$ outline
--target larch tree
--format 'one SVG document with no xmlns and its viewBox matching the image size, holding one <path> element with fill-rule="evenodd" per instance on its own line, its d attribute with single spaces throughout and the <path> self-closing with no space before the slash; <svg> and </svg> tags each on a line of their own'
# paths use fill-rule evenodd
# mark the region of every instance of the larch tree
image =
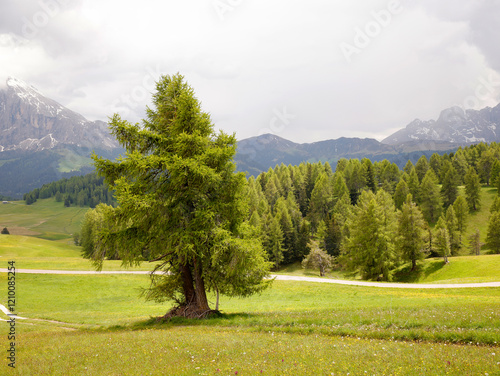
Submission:
<svg viewBox="0 0 500 376">
<path fill-rule="evenodd" d="M 471 253 L 474 255 L 480 255 L 481 246 L 480 237 L 480 231 L 476 227 L 476 231 L 472 234 L 470 235 L 469 242 Z"/>
<path fill-rule="evenodd" d="M 394 240 L 397 230 L 396 215 L 393 201 L 389 194 L 383 190 L 379 190 L 376 195 L 369 191 L 363 191 L 353 211 L 353 215 L 348 220 L 348 235 L 345 242 L 343 261 L 351 270 L 358 270 L 364 279 L 377 279 L 381 277 L 386 280 L 391 280 L 391 272 L 396 266 L 398 259 Z"/>
<path fill-rule="evenodd" d="M 411 271 L 415 270 L 418 261 L 423 259 L 425 255 L 425 242 L 426 230 L 425 221 L 420 210 L 412 200 L 411 194 L 408 194 L 406 200 L 403 204 L 401 210 L 398 214 L 398 231 L 397 246 L 404 260 L 412 263 Z"/>
<path fill-rule="evenodd" d="M 463 196 L 459 196 L 455 201 L 453 205 L 454 212 L 457 219 L 458 230 L 460 235 L 459 241 L 460 245 L 460 249 L 462 246 L 462 237 L 465 233 L 467 228 L 467 223 L 469 215 L 469 208 L 467 204 L 466 200 Z"/>
<path fill-rule="evenodd" d="M 444 175 L 442 183 L 441 192 L 443 199 L 443 203 L 445 208 L 447 208 L 454 203 L 458 196 L 458 178 L 457 173 L 454 167 L 450 165 L 449 169 Z"/>
<path fill-rule="evenodd" d="M 487 247 L 495 254 L 500 254 L 500 211 L 496 211 L 491 214 L 488 224 L 486 243 Z"/>
<path fill-rule="evenodd" d="M 439 217 L 441 213 L 442 209 L 442 203 L 439 188 L 437 184 L 437 179 L 432 169 L 429 169 L 421 183 L 419 197 L 420 207 L 424 216 L 429 223 L 435 222 Z"/>
<path fill-rule="evenodd" d="M 450 237 L 448 231 L 444 218 L 440 217 L 435 227 L 436 233 L 434 237 L 434 247 L 436 251 L 444 260 L 446 265 L 449 261 L 448 258 L 451 252 Z"/>
<path fill-rule="evenodd" d="M 415 170 L 418 176 L 420 183 L 423 179 L 429 169 L 429 163 L 425 155 L 422 155 L 419 159 L 415 165 Z"/>
<path fill-rule="evenodd" d="M 126 150 L 126 155 L 114 161 L 94 156 L 96 169 L 114 190 L 119 205 L 106 214 L 92 251 L 86 255 L 99 265 L 108 256 L 117 253 L 125 265 L 135 265 L 146 259 L 158 262 L 151 275 L 151 287 L 144 292 L 147 299 L 175 302 L 176 306 L 164 317 L 180 316 L 201 318 L 212 314 L 206 295 L 208 291 L 234 296 L 247 296 L 265 289 L 270 283 L 263 279 L 268 276 L 271 267 L 259 240 L 250 235 L 249 226 L 243 222 L 248 213 L 244 192 L 245 174 L 235 172 L 234 156 L 236 151 L 236 138 L 221 132 L 216 134 L 208 114 L 204 112 L 192 89 L 180 74 L 160 77 L 153 98 L 153 107 L 147 109 L 147 118 L 140 124 L 131 124 L 116 114 L 109 120 L 112 132 Z"/>
<path fill-rule="evenodd" d="M 465 185 L 465 193 L 466 199 L 470 209 L 476 211 L 480 209 L 480 204 L 481 202 L 480 197 L 481 189 L 480 180 L 478 175 L 473 167 L 469 167 L 466 174 L 464 179 Z"/>
<path fill-rule="evenodd" d="M 394 200 L 396 209 L 401 209 L 407 198 L 408 194 L 410 194 L 410 192 L 407 184 L 404 179 L 401 179 L 397 185 L 396 188 L 394 195 Z"/>
</svg>

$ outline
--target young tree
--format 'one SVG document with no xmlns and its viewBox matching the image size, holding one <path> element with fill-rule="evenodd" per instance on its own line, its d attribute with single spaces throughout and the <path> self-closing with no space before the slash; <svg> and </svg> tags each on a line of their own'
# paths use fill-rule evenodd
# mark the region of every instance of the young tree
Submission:
<svg viewBox="0 0 500 376">
<path fill-rule="evenodd" d="M 442 194 L 444 207 L 447 208 L 454 203 L 458 196 L 458 179 L 456 171 L 454 167 L 450 166 L 448 170 L 445 174 L 442 182 L 441 193 Z"/>
<path fill-rule="evenodd" d="M 401 209 L 408 196 L 410 193 L 408 186 L 405 180 L 401 179 L 397 185 L 396 188 L 394 195 L 394 200 L 396 209 Z"/>
<path fill-rule="evenodd" d="M 236 151 L 236 138 L 220 132 L 216 134 L 208 114 L 202 111 L 191 87 L 178 75 L 163 76 L 157 84 L 152 107 L 147 109 L 147 116 L 142 125 L 132 125 L 115 114 L 110 121 L 112 132 L 127 151 L 125 156 L 113 162 L 93 155 L 97 171 L 104 176 L 114 190 L 119 206 L 105 217 L 106 224 L 97 237 L 99 246 L 90 256 L 98 265 L 108 255 L 117 252 L 125 265 L 133 265 L 142 261 L 144 252 L 148 252 L 150 260 L 161 261 L 155 269 L 166 273 L 151 275 L 151 288 L 145 292 L 146 298 L 162 301 L 174 301 L 178 305 L 165 316 L 204 317 L 211 312 L 207 298 L 207 290 L 232 296 L 245 296 L 261 291 L 270 284 L 263 279 L 269 274 L 270 265 L 259 241 L 249 236 L 243 221 L 248 213 L 244 193 L 245 177 L 243 173 L 236 173 L 233 158 Z"/>
<path fill-rule="evenodd" d="M 442 207 L 442 203 L 439 188 L 437 184 L 437 179 L 431 168 L 426 174 L 424 178 L 420 187 L 420 195 L 419 193 L 420 201 L 420 207 L 424 216 L 429 223 L 435 222 L 439 217 L 441 213 Z"/>
<path fill-rule="evenodd" d="M 7 228 L 6 226 L 5 229 L 4 227 L 0 233 L 4 235 L 9 235 L 10 233 Z"/>
<path fill-rule="evenodd" d="M 453 207 L 457 221 L 458 230 L 459 234 L 459 239 L 460 249 L 462 246 L 462 237 L 465 233 L 467 228 L 467 223 L 469 215 L 469 209 L 466 201 L 463 196 L 459 196 L 454 202 Z"/>
<path fill-rule="evenodd" d="M 480 209 L 480 191 L 481 187 L 479 178 L 474 168 L 470 167 L 468 170 L 464 179 L 465 183 L 465 191 L 466 199 L 470 209 L 476 211 Z"/>
<path fill-rule="evenodd" d="M 460 235 L 458 221 L 453 206 L 449 206 L 445 213 L 443 213 L 446 225 L 448 232 L 450 243 L 450 250 L 452 255 L 457 255 L 459 251 L 461 245 L 460 240 Z"/>
<path fill-rule="evenodd" d="M 412 200 L 411 194 L 408 194 L 406 201 L 402 206 L 401 210 L 398 214 L 398 231 L 397 246 L 404 260 L 412 263 L 411 271 L 414 271 L 416 267 L 417 261 L 423 259 L 425 255 L 424 250 L 426 230 L 424 218 L 420 210 Z"/>
<path fill-rule="evenodd" d="M 496 254 L 500 254 L 500 211 L 496 211 L 491 214 L 488 224 L 486 243 L 487 247 L 492 250 L 492 252 Z"/>
<path fill-rule="evenodd" d="M 423 179 L 429 169 L 429 164 L 427 159 L 425 155 L 422 155 L 419 159 L 415 165 L 415 169 L 418 176 L 420 183 Z"/>
<path fill-rule="evenodd" d="M 317 241 L 312 241 L 309 245 L 311 249 L 310 253 L 306 256 L 302 262 L 302 267 L 306 269 L 319 269 L 320 273 L 320 276 L 324 276 L 326 272 L 330 270 L 334 263 L 334 258 L 319 247 Z"/>
<path fill-rule="evenodd" d="M 444 258 L 445 265 L 448 263 L 448 258 L 451 252 L 450 241 L 450 236 L 448 233 L 448 229 L 446 228 L 446 224 L 443 218 L 441 216 L 436 224 L 436 234 L 434 237 L 434 247 L 436 251 L 440 256 Z"/>
<path fill-rule="evenodd" d="M 472 234 L 471 235 L 469 239 L 470 245 L 470 249 L 472 254 L 476 255 L 480 255 L 481 246 L 480 239 L 480 234 L 479 229 L 475 229 L 477 230 Z"/>
</svg>

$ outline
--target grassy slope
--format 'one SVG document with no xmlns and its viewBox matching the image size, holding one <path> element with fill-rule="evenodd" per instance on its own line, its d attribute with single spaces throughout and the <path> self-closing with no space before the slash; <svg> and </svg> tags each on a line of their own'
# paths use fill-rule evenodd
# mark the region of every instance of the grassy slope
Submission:
<svg viewBox="0 0 500 376">
<path fill-rule="evenodd" d="M 0 205 L 0 227 L 7 227 L 12 234 L 23 235 L 31 235 L 51 240 L 57 240 L 71 238 L 72 234 L 78 232 L 84 215 L 88 208 L 73 207 L 65 208 L 62 202 L 55 202 L 55 198 L 39 200 L 31 205 L 26 205 L 23 200 Z"/>
<path fill-rule="evenodd" d="M 81 248 L 74 245 L 72 240 L 68 239 L 60 241 L 53 241 L 27 236 L 5 235 L 0 235 L 0 262 L 14 260 L 18 269 L 76 270 L 95 270 L 89 260 L 83 259 L 80 254 Z M 121 266 L 121 261 L 109 260 L 104 261 L 102 270 L 132 270 Z M 152 270 L 154 264 L 146 262 L 133 268 L 133 270 Z M 0 264 L 0 268 L 7 266 Z"/>
<path fill-rule="evenodd" d="M 165 313 L 168 307 L 154 302 L 145 302 L 138 298 L 139 288 L 148 286 L 148 276 L 127 275 L 71 276 L 18 274 L 16 283 L 18 313 L 27 317 L 61 321 L 65 323 L 18 320 L 18 374 L 158 374 L 159 370 L 167 374 L 261 374 L 330 374 L 435 374 L 479 374 L 499 372 L 500 314 L 500 290 L 493 288 L 450 290 L 406 290 L 276 281 L 271 289 L 260 295 L 245 299 L 221 298 L 221 307 L 226 313 L 224 317 L 202 322 L 188 321 L 159 325 L 148 319 L 150 315 L 157 316 Z M 15 259 L 17 267 L 90 269 L 88 262 L 80 259 L 78 248 L 70 245 L 68 227 L 77 228 L 79 208 L 61 208 L 52 200 L 42 200 L 32 206 L 0 207 L 0 227 L 6 219 L 18 226 L 40 232 L 42 237 L 55 238 L 62 227 L 65 240 L 51 241 L 22 236 L 0 236 L 0 260 Z M 463 273 L 480 277 L 498 272 L 498 256 L 452 258 L 450 266 L 439 267 L 440 260 L 428 260 L 431 273 L 422 272 L 420 282 L 431 282 L 441 280 L 463 282 Z M 483 205 L 483 211 L 477 214 L 474 222 L 480 224 L 488 216 Z M 297 265 L 286 271 L 292 274 L 304 273 Z M 5 338 L 7 326 L 0 322 L 0 337 Z M 7 285 L 4 272 L 0 277 L 0 285 Z M 109 269 L 118 268 L 118 262 L 110 262 Z M 306 270 L 305 275 L 316 274 Z M 334 276 L 343 277 L 338 271 Z"/>
<path fill-rule="evenodd" d="M 160 368 L 164 374 L 220 374 L 256 374 L 262 370 L 267 374 L 347 374 L 425 374 L 495 374 L 498 370 L 498 344 L 500 340 L 500 290 L 492 288 L 452 290 L 403 290 L 280 281 L 275 281 L 273 287 L 262 294 L 244 299 L 221 298 L 221 306 L 226 315 L 208 321 L 182 320 L 160 325 L 149 319 L 149 315 L 162 315 L 169 306 L 138 300 L 138 287 L 147 287 L 147 276 L 84 276 L 18 275 L 18 314 L 31 318 L 64 321 L 60 323 L 18 319 L 18 374 L 158 374 Z M 0 323 L 0 336 L 5 337 L 7 326 Z M 4 273 L 0 278 L 0 285 L 6 285 Z"/>
</svg>

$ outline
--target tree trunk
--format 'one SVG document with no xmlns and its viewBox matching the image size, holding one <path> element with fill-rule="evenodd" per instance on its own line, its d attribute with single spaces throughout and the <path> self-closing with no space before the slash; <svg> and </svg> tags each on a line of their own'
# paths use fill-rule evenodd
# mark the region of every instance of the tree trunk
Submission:
<svg viewBox="0 0 500 376">
<path fill-rule="evenodd" d="M 412 261 L 412 265 L 411 272 L 413 272 L 416 268 L 416 261 L 414 258 Z"/>
<path fill-rule="evenodd" d="M 218 309 L 219 305 L 219 291 L 217 287 L 216 288 L 216 305 L 215 310 L 218 311 L 219 307 Z"/>
<path fill-rule="evenodd" d="M 206 312 L 211 310 L 208 304 L 204 282 L 202 275 L 202 269 L 200 263 L 195 259 L 194 266 L 194 279 L 195 283 L 196 305 L 196 309 L 201 313 Z"/>
<path fill-rule="evenodd" d="M 181 264 L 180 270 L 183 284 L 183 291 L 185 299 L 185 304 L 187 305 L 191 304 L 195 302 L 195 292 L 192 274 L 191 269 L 188 263 Z"/>
</svg>

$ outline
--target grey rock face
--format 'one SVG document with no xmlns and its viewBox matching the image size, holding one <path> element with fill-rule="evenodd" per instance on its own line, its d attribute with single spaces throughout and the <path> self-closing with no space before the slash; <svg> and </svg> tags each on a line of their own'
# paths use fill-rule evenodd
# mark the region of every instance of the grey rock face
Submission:
<svg viewBox="0 0 500 376">
<path fill-rule="evenodd" d="M 426 140 L 445 141 L 462 144 L 467 143 L 500 141 L 500 104 L 493 108 L 487 107 L 480 110 L 464 110 L 459 107 L 453 107 L 442 111 L 438 119 L 434 120 L 424 121 L 417 119 L 406 126 L 406 128 L 400 130 L 383 140 L 382 143 L 392 145 L 396 145 L 412 141 L 422 141 Z"/>
<path fill-rule="evenodd" d="M 72 145 L 91 148 L 110 149 L 118 147 L 118 143 L 109 132 L 107 123 L 100 121 L 89 121 L 79 114 L 70 110 L 53 100 L 46 97 L 35 88 L 18 79 L 9 77 L 6 82 L 6 89 L 0 90 L 0 151 L 15 150 L 37 151 L 54 148 L 58 144 Z"/>
</svg>

